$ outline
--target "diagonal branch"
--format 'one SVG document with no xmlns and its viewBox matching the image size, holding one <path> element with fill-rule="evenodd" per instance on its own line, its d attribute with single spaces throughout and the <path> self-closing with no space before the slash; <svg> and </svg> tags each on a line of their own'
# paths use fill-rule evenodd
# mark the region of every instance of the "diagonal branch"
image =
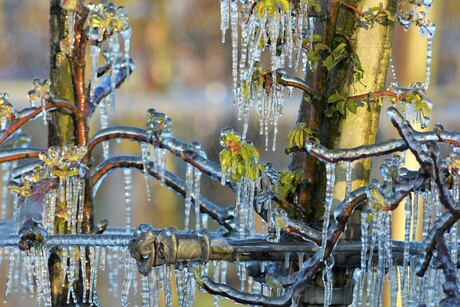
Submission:
<svg viewBox="0 0 460 307">
<path fill-rule="evenodd" d="M 62 110 L 68 111 L 76 119 L 74 120 L 78 120 L 83 117 L 77 107 L 68 101 L 63 99 L 54 99 L 50 102 L 47 102 L 44 107 L 36 107 L 26 108 L 18 112 L 12 122 L 5 131 L 2 132 L 0 136 L 0 145 L 6 140 L 25 124 L 30 121 L 41 115 L 46 111 L 52 111 L 57 109 Z"/>
<path fill-rule="evenodd" d="M 101 100 L 107 96 L 112 92 L 111 80 L 111 76 L 109 75 L 104 78 L 104 79 L 99 85 L 94 88 L 94 97 L 90 104 L 90 110 L 87 118 L 91 118 Z M 120 69 L 119 73 L 115 78 L 115 87 L 117 88 L 121 86 L 128 77 L 135 69 L 134 61 L 131 58 L 128 64 L 129 69 Z"/>
</svg>

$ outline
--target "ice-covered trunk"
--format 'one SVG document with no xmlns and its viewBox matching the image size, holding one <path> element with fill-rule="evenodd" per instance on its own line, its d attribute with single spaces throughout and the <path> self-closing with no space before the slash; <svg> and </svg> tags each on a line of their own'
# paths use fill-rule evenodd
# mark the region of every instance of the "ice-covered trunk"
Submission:
<svg viewBox="0 0 460 307">
<path fill-rule="evenodd" d="M 358 26 L 360 21 L 358 15 L 352 10 L 345 9 L 340 5 L 340 1 L 330 1 L 322 0 L 321 5 L 323 12 L 331 18 L 325 23 L 320 20 L 315 20 L 315 33 L 323 36 L 323 43 L 334 49 L 338 45 L 337 41 L 341 39 L 337 34 L 336 29 L 340 29 L 341 37 L 347 37 L 347 52 L 354 53 L 359 59 L 365 74 L 361 80 L 350 87 L 350 71 L 354 70 L 351 61 L 343 61 L 329 71 L 323 66 L 318 65 L 316 74 L 311 72 L 307 62 L 306 67 L 306 81 L 317 95 L 303 98 L 299 112 L 298 122 L 307 122 L 312 130 L 319 130 L 321 143 L 330 149 L 345 148 L 351 148 L 375 142 L 380 110 L 379 104 L 375 101 L 358 108 L 356 115 L 346 111 L 345 116 L 336 111 L 332 111 L 332 117 L 326 117 L 325 113 L 328 107 L 327 100 L 329 96 L 335 93 L 346 93 L 350 96 L 376 91 L 384 89 L 393 31 L 393 24 L 377 26 L 367 29 Z M 350 191 L 367 184 L 370 172 L 371 160 L 366 160 L 351 164 L 344 163 L 336 165 L 336 177 L 333 188 L 327 186 L 326 170 L 323 163 L 317 164 L 312 158 L 300 153 L 294 155 L 292 165 L 294 170 L 303 170 L 302 180 L 304 181 L 299 197 L 302 207 L 298 211 L 304 214 L 306 222 L 321 226 L 325 211 L 329 207 L 325 202 L 327 190 L 333 189 L 333 207 L 339 202 L 346 199 L 346 194 Z M 368 0 L 364 1 L 348 1 L 347 3 L 356 7 L 363 12 L 372 7 L 379 7 L 380 0 Z M 359 235 L 360 229 L 358 218 L 351 220 L 347 229 L 347 235 Z M 383 1 L 383 6 L 391 12 L 395 11 L 397 1 L 393 0 Z M 339 280 L 350 280 L 337 275 L 342 274 L 333 267 L 332 272 L 334 281 Z M 346 286 L 346 282 L 342 284 L 334 283 L 334 288 Z"/>
<path fill-rule="evenodd" d="M 76 104 L 78 101 L 82 102 L 86 100 L 86 94 L 82 84 L 78 78 L 84 78 L 85 65 L 81 65 L 85 60 L 80 58 L 84 51 L 85 41 L 86 37 L 81 35 L 81 31 L 83 19 L 79 18 L 75 18 L 75 42 L 74 51 L 76 60 L 78 64 L 72 62 L 66 56 L 58 67 L 56 64 L 56 56 L 59 51 L 59 42 L 65 38 L 68 33 L 67 24 L 68 12 L 60 7 L 60 0 L 51 0 L 50 5 L 50 69 L 51 91 L 54 97 L 65 99 Z M 49 146 L 59 146 L 60 148 L 67 143 L 76 143 L 76 124 L 68 114 L 53 111 L 50 115 L 48 140 Z M 53 249 L 49 257 L 48 263 L 49 267 L 49 277 L 51 285 L 52 306 L 63 306 L 67 305 L 67 296 L 69 292 L 68 282 L 64 282 L 64 288 L 62 285 L 65 274 L 64 266 L 58 249 Z M 76 227 L 80 228 L 76 232 L 89 233 L 92 231 L 92 197 L 90 192 L 91 184 L 86 179 L 79 194 L 85 195 L 85 202 L 83 210 L 78 213 L 81 219 L 77 218 Z M 77 281 L 76 293 L 76 297 L 82 307 L 81 301 L 83 297 L 83 286 L 80 279 L 80 274 L 76 274 L 74 277 Z M 65 202 L 59 200 L 59 194 L 57 196 L 56 212 L 66 210 Z M 88 258 L 86 269 L 86 276 L 90 277 L 90 259 Z M 59 219 L 54 219 L 57 224 Z M 61 228 L 55 227 L 55 231 Z M 84 141 L 85 137 L 79 139 Z M 90 298 L 87 294 L 86 298 Z"/>
</svg>

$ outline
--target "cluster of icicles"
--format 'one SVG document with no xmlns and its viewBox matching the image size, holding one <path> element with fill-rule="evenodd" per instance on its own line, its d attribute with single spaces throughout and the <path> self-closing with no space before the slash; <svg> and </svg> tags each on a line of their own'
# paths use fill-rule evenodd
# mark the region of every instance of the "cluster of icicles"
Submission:
<svg viewBox="0 0 460 307">
<path fill-rule="evenodd" d="M 417 0 L 413 1 L 408 1 L 414 5 L 411 11 L 400 7 L 397 17 L 406 32 L 410 26 L 416 26 L 419 30 L 420 35 L 427 38 L 427 42 L 425 76 L 425 83 L 419 82 L 412 83 L 409 87 L 409 89 L 417 91 L 418 95 L 426 102 L 428 110 L 432 110 L 432 102 L 425 95 L 426 92 L 430 84 L 431 76 L 431 70 L 433 47 L 433 41 L 436 30 L 436 26 L 434 22 L 430 21 L 427 17 L 428 13 L 433 1 L 431 0 Z M 421 125 L 422 128 L 426 128 L 430 123 L 430 118 L 424 112 L 423 108 L 417 107 L 414 102 L 404 102 L 406 117 L 412 125 Z M 390 69 L 393 77 L 392 86 L 393 91 L 398 95 L 398 83 L 395 69 L 390 57 Z"/>
<path fill-rule="evenodd" d="M 67 232 L 71 234 L 79 234 L 83 220 L 84 196 L 85 187 L 84 177 L 87 167 L 80 165 L 80 160 L 86 152 L 86 147 L 79 147 L 69 144 L 62 149 L 55 147 L 50 147 L 47 151 L 40 154 L 41 163 L 35 165 L 32 171 L 23 173 L 18 181 L 7 182 L 11 179 L 11 171 L 16 165 L 12 163 L 2 163 L 2 175 L 4 187 L 8 187 L 15 195 L 15 209 L 13 214 L 19 234 L 22 238 L 19 245 L 26 251 L 21 252 L 16 246 L 0 250 L 0 261 L 4 258 L 9 259 L 5 299 L 11 291 L 18 292 L 18 282 L 22 287 L 23 294 L 29 291 L 31 296 L 35 295 L 38 306 L 42 301 L 44 306 L 51 306 L 51 292 L 49 280 L 48 261 L 50 254 L 50 248 L 45 245 L 37 244 L 33 240 L 46 240 L 46 236 L 54 234 L 56 215 L 62 218 L 66 217 L 67 222 L 58 227 L 65 227 Z M 64 247 L 62 257 L 70 262 L 70 269 L 65 269 L 68 283 L 72 284 L 76 277 L 73 258 L 77 253 L 68 252 Z M 2 220 L 6 214 L 6 204 L 8 200 L 8 191 L 4 189 L 2 193 Z M 15 143 L 29 143 L 20 134 Z M 57 211 L 58 203 L 61 210 Z M 69 290 L 69 295 L 74 292 Z"/>
<path fill-rule="evenodd" d="M 302 45 L 307 35 L 313 35 L 312 25 L 314 21 L 308 15 L 309 5 L 307 0 L 299 1 L 298 9 L 294 9 L 293 5 L 287 1 L 283 6 L 276 1 L 257 1 L 247 0 L 243 1 L 221 0 L 221 21 L 222 39 L 224 43 L 227 29 L 231 28 L 233 92 L 234 102 L 238 107 L 238 118 L 244 121 L 243 135 L 245 139 L 248 128 L 250 108 L 256 105 L 259 114 L 260 134 L 264 134 L 266 142 L 265 147 L 269 148 L 269 126 L 274 125 L 272 149 L 276 150 L 276 141 L 278 121 L 282 113 L 284 98 L 283 87 L 277 83 L 275 70 L 286 67 L 286 60 L 288 66 L 297 69 L 300 63 L 301 67 L 306 68 L 307 59 L 302 49 Z M 270 68 L 264 76 L 260 76 L 260 60 L 267 45 L 271 56 Z M 241 38 L 239 38 L 239 26 L 241 30 Z"/>
<path fill-rule="evenodd" d="M 114 3 L 106 1 L 100 1 L 101 3 L 97 5 L 93 3 L 87 4 L 90 11 L 88 18 L 88 26 L 87 37 L 90 43 L 91 73 L 90 101 L 94 100 L 94 91 L 99 81 L 98 71 L 100 67 L 99 62 L 101 53 L 105 61 L 104 67 L 109 67 L 108 76 L 110 80 L 111 93 L 99 102 L 101 129 L 109 128 L 108 116 L 109 112 L 113 113 L 115 106 L 115 92 L 117 77 L 122 69 L 127 70 L 126 74 L 129 79 L 130 59 L 130 48 L 132 32 L 132 28 L 128 23 L 128 14 L 126 8 L 123 6 L 116 7 Z M 105 160 L 109 157 L 109 142 L 103 142 L 103 156 Z M 102 44 L 107 43 L 107 49 L 101 52 Z M 120 41 L 120 36 L 122 39 L 122 45 Z M 73 26 L 69 25 L 70 29 Z"/>
</svg>

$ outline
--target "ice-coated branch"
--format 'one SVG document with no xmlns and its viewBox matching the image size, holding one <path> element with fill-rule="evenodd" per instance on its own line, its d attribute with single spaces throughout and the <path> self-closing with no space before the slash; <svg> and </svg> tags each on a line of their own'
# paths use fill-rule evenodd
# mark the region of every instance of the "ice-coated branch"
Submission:
<svg viewBox="0 0 460 307">
<path fill-rule="evenodd" d="M 302 90 L 310 96 L 314 96 L 314 93 L 307 83 L 301 79 L 292 75 L 287 74 L 285 70 L 280 68 L 276 70 L 277 77 L 276 82 L 286 87 L 293 87 Z"/>
<path fill-rule="evenodd" d="M 11 123 L 6 130 L 1 132 L 0 137 L 0 145 L 4 142 L 26 123 L 36 118 L 44 113 L 44 112 L 49 111 L 58 110 L 56 109 L 67 111 L 73 116 L 76 121 L 82 118 L 81 114 L 77 107 L 68 101 L 64 99 L 59 99 L 55 98 L 45 104 L 44 107 L 34 107 L 26 108 L 16 113 Z"/>
<path fill-rule="evenodd" d="M 116 156 L 104 161 L 95 168 L 91 173 L 91 179 L 93 186 L 96 190 L 103 179 L 114 170 L 120 168 L 133 168 L 144 172 L 144 165 L 141 157 L 129 156 Z M 200 212 L 207 214 L 221 225 L 230 230 L 234 229 L 233 220 L 232 222 L 233 216 L 229 215 L 228 212 L 206 199 L 204 196 L 200 195 Z M 184 181 L 166 170 L 165 177 L 165 185 L 172 190 L 184 197 L 186 193 Z M 148 172 L 150 176 L 158 180 L 162 180 L 160 174 L 154 170 L 153 162 L 149 162 Z M 192 196 L 192 202 L 195 203 L 195 198 Z"/>
<path fill-rule="evenodd" d="M 417 140 L 413 132 L 414 130 L 407 119 L 404 118 L 396 108 L 392 107 L 387 109 L 387 114 L 393 124 L 396 128 L 408 147 L 415 156 L 420 165 L 424 165 L 431 164 L 431 158 L 423 147 L 421 143 Z"/>
<path fill-rule="evenodd" d="M 447 211 L 438 218 L 437 219 L 434 224 L 424 241 L 426 243 L 425 252 L 425 257 L 423 262 L 420 267 L 420 268 L 417 272 L 418 277 L 422 277 L 428 268 L 430 263 L 433 256 L 433 251 L 435 250 L 437 241 L 436 238 L 443 235 L 452 228 L 452 227 L 460 218 L 453 216 L 451 212 Z"/>
<path fill-rule="evenodd" d="M 305 150 L 313 156 L 322 161 L 325 162 L 335 163 L 345 161 L 352 161 L 385 155 L 409 149 L 409 147 L 403 139 L 392 139 L 384 142 L 374 144 L 361 146 L 347 149 L 338 149 L 330 150 L 323 146 L 311 140 L 306 141 L 305 146 Z M 430 132 L 420 132 L 412 131 L 412 135 L 419 144 L 424 144 L 429 141 L 432 141 L 449 144 L 455 146 L 460 146 L 460 132 L 444 131 L 440 133 Z M 303 148 L 290 148 L 285 150 L 287 154 L 297 151 L 304 150 Z"/>
<path fill-rule="evenodd" d="M 167 150 L 195 167 L 215 181 L 220 182 L 222 175 L 220 166 L 212 161 L 205 158 L 195 152 L 195 148 L 191 145 L 180 141 L 174 138 L 169 138 L 159 142 L 159 146 Z M 94 135 L 88 143 L 88 150 L 86 156 L 82 159 L 86 162 L 89 158 L 92 151 L 95 147 L 98 144 L 105 141 L 117 139 L 126 139 L 134 141 L 154 144 L 153 140 L 149 140 L 146 130 L 141 128 L 122 126 L 115 126 L 100 131 Z"/>
<path fill-rule="evenodd" d="M 425 183 L 427 179 L 420 177 L 416 177 L 415 179 L 397 184 L 393 191 L 391 196 L 385 196 L 385 202 L 387 206 L 387 210 L 395 210 L 404 199 L 410 194 L 415 191 L 419 190 Z"/>
<path fill-rule="evenodd" d="M 443 235 L 436 235 L 436 249 L 438 253 L 435 259 L 434 267 L 443 271 L 445 278 L 443 285 L 443 291 L 446 296 L 440 303 L 440 306 L 455 306 L 460 304 L 460 295 L 458 287 L 459 283 L 458 282 L 456 264 L 452 261 L 449 250 L 446 243 Z"/>
<path fill-rule="evenodd" d="M 434 181 L 435 182 L 439 192 L 439 199 L 442 205 L 455 216 L 460 217 L 460 211 L 457 207 L 456 203 L 449 191 L 444 173 L 447 169 L 441 158 L 439 147 L 435 142 L 431 141 L 426 144 L 429 153 L 432 159 L 432 165 L 431 170 Z"/>
<path fill-rule="evenodd" d="M 14 148 L 10 149 L 1 149 L 0 152 L 0 163 L 24 159 L 34 158 L 38 158 L 40 153 L 44 150 L 37 148 Z"/>
<path fill-rule="evenodd" d="M 111 82 L 111 76 L 107 75 L 101 83 L 94 88 L 94 97 L 90 104 L 90 110 L 89 117 L 91 117 L 101 100 L 110 94 L 112 90 Z M 121 85 L 135 69 L 134 61 L 131 58 L 128 64 L 129 69 L 120 69 L 118 73 L 115 78 L 115 87 L 117 88 L 121 86 Z"/>
</svg>

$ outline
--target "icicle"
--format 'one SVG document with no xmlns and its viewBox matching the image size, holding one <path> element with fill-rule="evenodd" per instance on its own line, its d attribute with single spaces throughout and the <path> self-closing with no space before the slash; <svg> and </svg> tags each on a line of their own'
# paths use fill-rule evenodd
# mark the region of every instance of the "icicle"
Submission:
<svg viewBox="0 0 460 307">
<path fill-rule="evenodd" d="M 119 72 L 119 66 L 118 59 L 120 50 L 120 46 L 119 42 L 118 33 L 114 33 L 110 36 L 109 41 L 111 69 L 110 77 L 111 83 L 111 93 L 109 94 L 110 98 L 111 105 L 109 106 L 113 114 L 114 111 L 115 99 L 116 78 Z"/>
<path fill-rule="evenodd" d="M 77 184 L 78 182 L 78 189 L 80 192 L 78 196 L 78 205 L 77 223 L 79 226 L 78 228 L 81 232 L 83 221 L 84 212 L 85 196 L 85 180 L 83 179 L 78 179 Z M 55 196 L 56 192 L 54 192 L 54 199 L 57 197 Z"/>
<path fill-rule="evenodd" d="M 238 1 L 230 1 L 230 17 L 231 27 L 232 49 L 232 65 L 233 87 L 233 95 L 234 103 L 236 103 L 238 95 L 237 91 L 238 75 L 238 20 L 239 16 L 238 5 Z"/>
<path fill-rule="evenodd" d="M 186 186 L 185 207 L 185 223 L 184 228 L 185 230 L 189 230 L 190 211 L 191 205 L 192 194 L 193 184 L 193 177 L 194 173 L 193 169 L 193 165 L 189 164 L 187 164 L 186 177 L 185 188 Z"/>
<path fill-rule="evenodd" d="M 10 180 L 10 177 L 11 163 L 7 162 L 5 162 L 1 164 L 2 178 L 2 182 L 3 186 L 2 191 L 2 198 L 1 211 L 0 220 L 2 220 L 6 219 L 6 212 L 8 197 L 9 190 L 8 189 L 8 184 Z"/>
<path fill-rule="evenodd" d="M 100 119 L 101 129 L 105 129 L 108 128 L 109 123 L 108 122 L 108 116 L 107 112 L 108 104 L 111 99 L 108 98 L 109 96 L 100 101 L 99 105 L 100 115 Z M 105 160 L 109 159 L 110 155 L 109 143 L 108 141 L 104 141 L 103 143 L 102 141 L 103 152 L 103 156 L 104 160 Z"/>
<path fill-rule="evenodd" d="M 41 102 L 42 114 L 43 118 L 43 122 L 46 127 L 48 124 L 48 116 L 46 108 L 46 101 L 44 97 L 43 96 L 40 100 Z"/>
<path fill-rule="evenodd" d="M 171 269 L 170 265 L 165 265 L 163 266 L 164 274 L 164 290 L 165 306 L 168 307 L 172 307 L 172 284 Z"/>
<path fill-rule="evenodd" d="M 86 253 L 85 248 L 84 246 L 80 246 L 80 253 L 81 277 L 83 285 L 83 290 L 82 303 L 86 303 L 87 301 L 88 282 L 86 274 Z"/>
<path fill-rule="evenodd" d="M 361 273 L 357 288 L 359 289 L 358 296 L 357 306 L 362 304 L 364 284 L 364 276 L 367 269 L 367 246 L 369 226 L 368 217 L 369 217 L 368 213 L 363 211 L 361 214 L 361 260 L 360 269 Z"/>
<path fill-rule="evenodd" d="M 285 255 L 285 258 L 284 265 L 285 269 L 289 269 L 290 265 L 290 253 L 286 252 L 288 253 L 285 253 L 284 257 Z"/>
<path fill-rule="evenodd" d="M 350 195 L 352 186 L 352 162 L 347 161 L 346 164 L 346 180 L 345 199 L 348 199 Z"/>
<path fill-rule="evenodd" d="M 373 269 L 373 257 L 370 256 L 367 261 L 367 293 L 366 297 L 369 299 L 373 294 L 372 292 L 374 291 L 376 283 L 375 278 L 374 280 L 375 275 Z M 374 230 L 377 228 L 376 222 L 374 220 L 372 233 L 371 244 L 369 248 L 369 255 L 373 255 L 376 244 L 378 238 L 377 235 L 377 231 Z"/>
<path fill-rule="evenodd" d="M 33 274 L 35 271 L 32 258 L 31 259 L 30 253 L 21 253 L 24 255 L 23 260 L 24 264 L 23 268 L 23 272 L 24 274 L 22 283 L 23 291 L 23 296 L 27 295 L 24 291 L 28 288 L 30 293 L 30 297 L 33 297 L 34 293 Z M 0 264 L 1 262 L 1 256 L 0 258 Z"/>
<path fill-rule="evenodd" d="M 196 222 L 195 229 L 197 230 L 201 228 L 200 221 L 201 223 L 200 203 L 200 198 L 201 192 L 200 194 L 201 186 L 201 172 L 198 168 L 194 168 L 194 187 L 193 185 L 194 193 L 193 191 L 195 203 L 194 204 L 195 210 Z"/>
<path fill-rule="evenodd" d="M 97 79 L 98 61 L 99 56 L 100 52 L 100 48 L 101 47 L 96 44 L 94 44 L 90 46 L 91 68 L 91 82 L 90 97 L 90 101 L 92 102 L 94 98 L 94 90 L 96 86 Z M 101 120 L 102 118 L 102 111 L 101 112 Z M 102 109 L 102 105 L 101 108 Z"/>
<path fill-rule="evenodd" d="M 184 302 L 184 293 L 185 295 L 184 282 L 183 269 L 184 268 L 180 267 L 176 269 L 175 268 L 176 284 L 178 300 L 180 302 Z"/>
<path fill-rule="evenodd" d="M 129 72 L 130 66 L 130 48 L 131 42 L 132 30 L 131 26 L 126 26 L 120 32 L 123 38 L 124 44 L 124 63 L 127 74 L 127 80 L 129 80 L 129 76 L 130 76 Z"/>
<path fill-rule="evenodd" d="M 326 187 L 326 195 L 325 202 L 324 219 L 322 233 L 321 259 L 324 260 L 324 253 L 326 245 L 327 238 L 330 219 L 330 215 L 332 207 L 335 181 L 335 164 L 330 163 L 326 163 L 326 174 L 327 178 Z"/>
<path fill-rule="evenodd" d="M 221 0 L 221 23 L 222 39 L 222 43 L 225 43 L 225 35 L 227 30 L 229 26 L 229 4 L 230 0 Z"/>
<path fill-rule="evenodd" d="M 228 263 L 224 261 L 221 262 L 220 279 L 220 283 L 225 284 L 227 283 L 227 279 Z"/>
<path fill-rule="evenodd" d="M 330 263 L 326 264 L 323 270 L 323 276 L 322 276 L 324 287 L 324 306 L 328 307 L 327 306 L 331 305 L 332 301 L 333 287 L 333 281 L 332 270 L 334 263 L 334 259 L 331 254 L 329 258 Z"/>
<path fill-rule="evenodd" d="M 143 143 L 142 141 L 141 145 L 141 149 L 143 165 L 143 170 L 145 181 L 147 196 L 147 202 L 151 202 L 151 193 L 149 181 L 149 164 L 150 160 L 149 145 L 148 143 Z M 155 158 L 156 156 L 156 151 L 155 153 Z"/>
<path fill-rule="evenodd" d="M 119 288 L 118 281 L 119 269 L 120 267 L 118 261 L 118 259 L 120 251 L 118 247 L 115 247 L 112 253 L 108 253 L 107 256 L 108 277 L 109 283 L 109 292 L 116 293 L 118 292 L 118 286 Z"/>
<path fill-rule="evenodd" d="M 149 280 L 149 275 L 142 275 L 141 278 L 141 294 L 142 306 L 150 306 L 150 299 Z"/>
<path fill-rule="evenodd" d="M 98 263 L 97 265 L 98 258 L 97 251 L 95 246 L 89 246 L 89 257 L 91 269 L 90 268 L 89 287 L 89 302 L 92 303 L 94 302 L 94 294 L 96 293 L 97 277 L 97 271 Z"/>
<path fill-rule="evenodd" d="M 159 298 L 159 287 L 157 287 L 159 277 L 157 272 L 158 268 L 154 268 L 149 272 L 148 276 L 149 280 L 149 291 L 151 306 L 157 307 L 158 306 Z"/>
<path fill-rule="evenodd" d="M 397 269 L 397 266 L 393 266 L 389 268 L 389 270 L 388 277 L 390 285 L 390 306 L 393 307 L 397 306 L 396 304 L 397 300 L 398 286 L 399 281 Z M 413 270 L 411 271 L 415 271 L 417 270 Z"/>
<path fill-rule="evenodd" d="M 390 68 L 392 75 L 393 81 L 392 79 L 391 86 L 394 87 L 398 87 L 398 84 L 397 77 L 394 65 L 392 58 L 392 54 L 390 54 L 389 61 Z"/>
<path fill-rule="evenodd" d="M 65 284 L 66 276 L 68 276 L 68 265 L 67 267 L 68 261 L 68 248 L 63 246 L 62 251 L 61 263 L 63 275 L 61 285 L 61 287 L 65 287 Z"/>
<path fill-rule="evenodd" d="M 201 222 L 202 228 L 208 228 L 208 218 L 209 218 L 208 214 L 203 213 L 202 215 L 201 213 Z"/>
<path fill-rule="evenodd" d="M 15 249 L 16 248 L 12 247 L 8 249 L 9 256 L 8 269 L 6 285 L 6 288 L 4 298 L 4 302 L 6 305 L 7 301 L 7 296 L 12 292 L 13 274 L 14 270 L 15 254 L 14 256 Z"/>
<path fill-rule="evenodd" d="M 237 271 L 240 282 L 240 291 L 243 292 L 245 291 L 245 287 L 247 278 L 246 265 L 243 263 L 239 263 L 239 260 L 237 260 Z"/>
<path fill-rule="evenodd" d="M 49 279 L 48 260 L 49 256 L 44 247 L 38 247 L 35 252 L 36 258 L 36 263 L 38 263 L 38 271 L 36 276 L 37 282 L 37 298 L 41 297 L 43 299 L 44 305 L 51 307 L 52 303 L 51 302 L 51 291 Z"/>
<path fill-rule="evenodd" d="M 166 149 L 157 147 L 155 147 L 154 150 L 154 164 L 160 178 L 160 184 L 164 186 L 165 181 L 166 163 Z"/>
<path fill-rule="evenodd" d="M 73 303 L 77 302 L 76 296 L 73 285 L 75 281 L 76 258 L 76 251 L 75 247 L 70 247 L 69 245 L 68 250 L 69 261 L 68 272 L 68 288 L 67 299 L 66 303 L 69 304 L 71 303 L 70 299 L 72 296 Z"/>
<path fill-rule="evenodd" d="M 126 231 L 130 233 L 131 223 L 131 218 L 132 192 L 132 174 L 131 169 L 124 169 L 124 174 L 125 194 L 125 205 L 126 225 Z"/>
<path fill-rule="evenodd" d="M 54 233 L 54 221 L 56 205 L 56 200 L 57 196 L 56 194 L 57 192 L 54 188 L 47 193 L 45 201 L 46 205 L 46 219 L 45 228 L 49 235 L 55 234 Z"/>
<path fill-rule="evenodd" d="M 429 29 L 429 33 L 427 37 L 427 57 L 426 62 L 425 83 L 425 89 L 428 89 L 430 83 L 431 71 L 432 58 L 433 46 L 433 39 L 436 28 L 434 24 L 432 24 L 432 25 Z"/>
<path fill-rule="evenodd" d="M 404 240 L 404 244 L 403 265 L 401 269 L 401 287 L 403 291 L 401 296 L 404 303 L 407 304 L 408 296 L 407 296 L 409 289 L 409 282 L 407 281 L 408 269 L 409 260 L 410 254 L 409 255 L 410 239 L 412 213 L 411 209 L 412 205 L 411 197 L 406 197 L 405 204 L 405 216 L 406 220 L 404 228 L 405 229 Z M 415 215 L 418 214 L 414 212 Z"/>
<path fill-rule="evenodd" d="M 126 257 L 124 265 L 124 278 L 123 283 L 122 294 L 121 298 L 122 306 L 127 306 L 128 304 L 128 300 L 129 292 L 132 280 L 132 272 L 130 263 L 132 258 L 128 255 L 126 255 Z"/>
</svg>

